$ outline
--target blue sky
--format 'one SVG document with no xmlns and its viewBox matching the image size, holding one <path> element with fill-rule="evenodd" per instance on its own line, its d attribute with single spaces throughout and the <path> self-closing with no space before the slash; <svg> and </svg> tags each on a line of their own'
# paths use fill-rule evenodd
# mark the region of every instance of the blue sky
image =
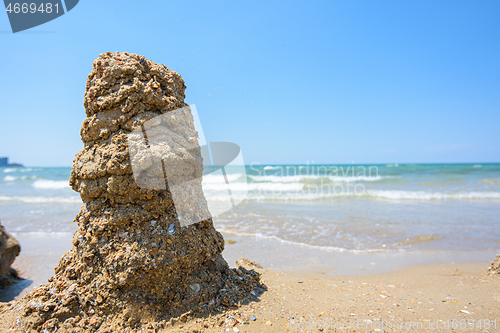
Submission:
<svg viewBox="0 0 500 333">
<path fill-rule="evenodd" d="M 72 11 L 55 20 L 21 33 L 12 34 L 6 13 L 0 14 L 1 65 L 0 86 L 0 155 L 10 156 L 11 160 L 34 166 L 70 166 L 77 151 L 82 148 L 79 131 L 84 118 L 83 97 L 87 75 L 92 69 L 92 62 L 101 52 L 116 51 L 139 53 L 180 73 L 187 85 L 186 102 L 197 105 L 207 141 L 230 141 L 240 145 L 247 164 L 258 162 L 265 164 L 328 163 L 395 163 L 500 162 L 500 1 L 273 1 L 81 1 Z"/>
</svg>

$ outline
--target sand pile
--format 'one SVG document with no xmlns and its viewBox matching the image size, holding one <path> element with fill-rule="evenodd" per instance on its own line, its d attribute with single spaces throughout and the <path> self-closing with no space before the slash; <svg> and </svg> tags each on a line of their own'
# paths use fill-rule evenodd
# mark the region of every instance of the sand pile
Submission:
<svg viewBox="0 0 500 333">
<path fill-rule="evenodd" d="M 185 83 L 180 75 L 163 65 L 156 64 L 139 55 L 124 53 L 105 53 L 95 60 L 87 81 L 84 102 L 87 117 L 81 127 L 81 136 L 84 146 L 74 160 L 70 181 L 72 188 L 80 193 L 84 205 L 76 218 L 78 229 L 72 240 L 74 247 L 62 257 L 55 271 L 55 276 L 11 307 L 22 315 L 13 322 L 13 327 L 23 329 L 56 331 L 92 331 L 115 332 L 135 328 L 155 329 L 173 323 L 172 318 L 217 310 L 242 302 L 259 283 L 259 274 L 240 267 L 236 270 L 230 269 L 221 255 L 224 245 L 223 237 L 214 228 L 211 219 L 185 226 L 177 215 L 170 189 L 151 189 L 139 187 L 134 176 L 130 160 L 127 136 L 154 118 L 187 106 L 184 102 Z M 199 175 L 202 168 L 200 150 L 192 149 L 179 159 L 193 166 L 189 173 Z M 188 122 L 183 130 L 193 133 L 194 127 Z"/>
</svg>

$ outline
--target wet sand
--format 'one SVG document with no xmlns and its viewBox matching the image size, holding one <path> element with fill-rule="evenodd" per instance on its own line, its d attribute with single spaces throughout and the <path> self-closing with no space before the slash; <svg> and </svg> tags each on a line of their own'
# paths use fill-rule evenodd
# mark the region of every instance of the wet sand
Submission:
<svg viewBox="0 0 500 333">
<path fill-rule="evenodd" d="M 233 266 L 238 258 L 247 257 L 261 264 L 265 268 L 257 269 L 269 290 L 261 294 L 257 292 L 252 303 L 205 318 L 189 318 L 184 322 L 172 320 L 172 326 L 164 328 L 159 331 L 208 331 L 250 332 L 263 331 L 278 332 L 299 330 L 316 332 L 320 329 L 351 331 L 400 331 L 410 327 L 409 331 L 450 331 L 455 328 L 476 332 L 500 330 L 500 277 L 487 277 L 483 275 L 494 257 L 494 252 L 469 252 L 425 251 L 402 253 L 380 253 L 362 254 L 327 252 L 308 248 L 301 248 L 268 240 L 258 240 L 224 235 L 226 240 L 225 259 Z M 22 297 L 52 276 L 54 268 L 62 254 L 71 248 L 71 235 L 58 235 L 41 237 L 37 235 L 16 235 L 22 246 L 22 253 L 16 260 L 14 266 L 26 280 L 19 283 L 0 293 L 0 301 L 7 302 Z"/>
</svg>

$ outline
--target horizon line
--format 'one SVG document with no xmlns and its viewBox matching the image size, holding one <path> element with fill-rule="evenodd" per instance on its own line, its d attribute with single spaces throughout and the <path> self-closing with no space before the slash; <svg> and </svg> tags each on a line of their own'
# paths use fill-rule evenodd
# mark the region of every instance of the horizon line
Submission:
<svg viewBox="0 0 500 333">
<path fill-rule="evenodd" d="M 448 165 L 452 164 L 457 165 L 475 165 L 496 164 L 500 164 L 500 162 L 421 162 L 415 163 L 399 162 L 377 163 L 310 163 L 306 162 L 305 164 L 280 164 L 254 162 L 250 164 L 240 165 L 230 165 L 233 166 L 243 166 L 247 167 L 258 166 L 327 166 L 325 165 L 334 166 L 347 166 L 365 166 L 369 165 L 373 166 L 388 165 Z M 73 166 L 36 166 L 24 165 L 20 167 L 19 166 L 15 166 L 3 165 L 5 166 L 0 166 L 0 168 L 70 168 Z M 218 164 L 213 166 L 219 166 Z"/>
</svg>

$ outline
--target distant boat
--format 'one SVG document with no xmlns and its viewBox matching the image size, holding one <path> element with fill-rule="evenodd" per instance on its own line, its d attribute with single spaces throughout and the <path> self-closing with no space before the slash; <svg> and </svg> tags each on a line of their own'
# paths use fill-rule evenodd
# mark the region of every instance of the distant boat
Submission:
<svg viewBox="0 0 500 333">
<path fill-rule="evenodd" d="M 15 163 L 10 164 L 9 162 L 9 158 L 7 157 L 0 157 L 0 167 L 25 167 L 21 164 Z"/>
</svg>

